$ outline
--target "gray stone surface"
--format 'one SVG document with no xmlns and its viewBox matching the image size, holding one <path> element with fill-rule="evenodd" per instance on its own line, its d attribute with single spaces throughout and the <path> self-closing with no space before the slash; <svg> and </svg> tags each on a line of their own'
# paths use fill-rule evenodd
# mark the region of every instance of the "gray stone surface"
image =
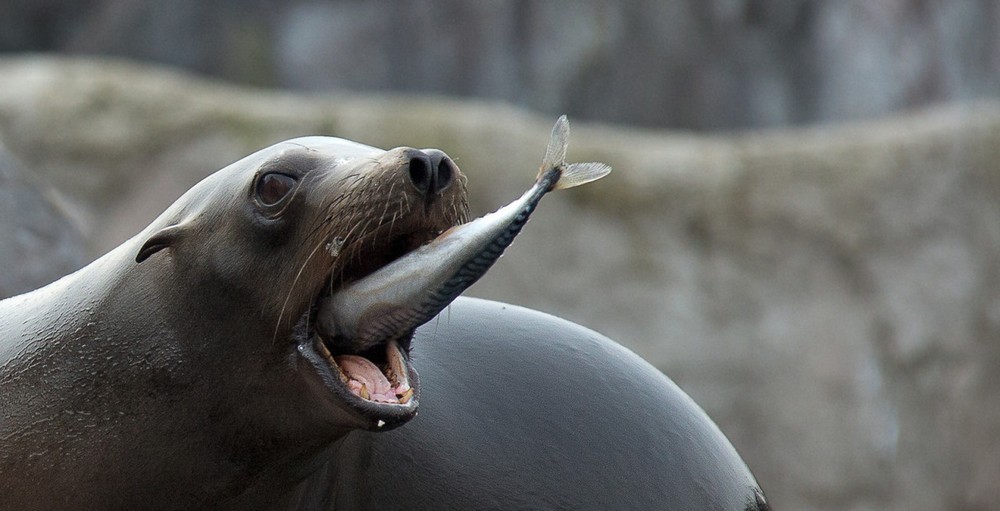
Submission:
<svg viewBox="0 0 1000 511">
<path fill-rule="evenodd" d="M 22 293 L 49 283 L 81 267 L 85 261 L 85 247 L 77 227 L 57 205 L 58 199 L 56 193 L 28 171 L 4 146 L 0 143 L 0 264 L 4 268 L 0 273 L 0 299 Z"/>
<path fill-rule="evenodd" d="M 617 170 L 603 182 L 547 197 L 520 240 L 470 294 L 514 302 L 564 316 L 618 339 L 667 372 L 714 417 L 754 470 L 777 509 L 832 510 L 906 509 L 910 510 L 991 509 L 1000 499 L 1000 156 L 1000 102 L 938 107 L 880 121 L 729 136 L 700 136 L 573 123 L 570 158 L 610 162 Z M 402 144 L 446 149 L 468 175 L 474 213 L 482 213 L 515 198 L 532 180 L 553 119 L 498 105 L 401 96 L 304 96 L 231 87 L 161 70 L 118 63 L 51 59 L 0 59 L 0 136 L 30 167 L 43 171 L 78 211 L 94 255 L 131 236 L 200 177 L 255 149 L 298 134 L 332 134 L 386 147 Z"/>
</svg>

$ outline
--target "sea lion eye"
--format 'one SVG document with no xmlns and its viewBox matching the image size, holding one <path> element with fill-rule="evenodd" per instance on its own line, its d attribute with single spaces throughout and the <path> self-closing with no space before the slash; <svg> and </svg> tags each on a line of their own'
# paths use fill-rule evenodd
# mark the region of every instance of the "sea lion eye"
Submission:
<svg viewBox="0 0 1000 511">
<path fill-rule="evenodd" d="M 274 172 L 262 175 L 257 181 L 256 192 L 258 200 L 265 206 L 271 206 L 276 204 L 282 200 L 292 189 L 296 182 L 294 177 L 285 174 Z"/>
</svg>

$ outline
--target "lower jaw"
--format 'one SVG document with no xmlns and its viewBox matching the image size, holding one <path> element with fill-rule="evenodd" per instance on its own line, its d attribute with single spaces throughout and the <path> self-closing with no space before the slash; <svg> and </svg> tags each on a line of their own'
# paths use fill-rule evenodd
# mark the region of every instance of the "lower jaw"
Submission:
<svg viewBox="0 0 1000 511">
<path fill-rule="evenodd" d="M 344 381 L 343 375 L 330 353 L 319 339 L 314 336 L 311 340 L 298 343 L 298 353 L 308 361 L 322 382 L 325 394 L 335 402 L 336 407 L 347 412 L 351 417 L 352 427 L 374 431 L 385 431 L 403 425 L 416 415 L 419 401 L 419 386 L 418 375 L 409 362 L 406 363 L 406 379 L 412 391 L 403 403 L 382 403 L 364 399 L 352 392 Z"/>
</svg>

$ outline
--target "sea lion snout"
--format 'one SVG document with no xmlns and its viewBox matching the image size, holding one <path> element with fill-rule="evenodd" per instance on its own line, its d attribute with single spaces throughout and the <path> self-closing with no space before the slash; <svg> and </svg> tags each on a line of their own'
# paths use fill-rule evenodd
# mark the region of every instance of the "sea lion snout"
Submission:
<svg viewBox="0 0 1000 511">
<path fill-rule="evenodd" d="M 414 187 L 422 194 L 429 199 L 441 193 L 451 185 L 457 172 L 457 167 L 447 154 L 437 149 L 408 149 L 403 152 L 407 161 L 405 168 Z"/>
</svg>

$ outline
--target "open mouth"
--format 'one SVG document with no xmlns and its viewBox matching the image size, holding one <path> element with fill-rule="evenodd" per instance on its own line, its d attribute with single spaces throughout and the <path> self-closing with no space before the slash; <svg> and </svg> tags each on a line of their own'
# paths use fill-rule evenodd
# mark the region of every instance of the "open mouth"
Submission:
<svg viewBox="0 0 1000 511">
<path fill-rule="evenodd" d="M 414 399 L 415 389 L 410 382 L 410 367 L 407 360 L 408 355 L 397 341 L 390 341 L 383 346 L 378 346 L 362 354 L 347 354 L 335 355 L 329 351 L 327 343 L 317 336 L 316 348 L 337 372 L 340 381 L 352 395 L 366 402 L 377 404 L 405 405 Z"/>
<path fill-rule="evenodd" d="M 439 234 L 440 229 L 413 233 L 404 233 L 388 236 L 375 234 L 370 239 L 382 242 L 360 241 L 356 249 L 366 257 L 348 257 L 346 263 L 329 276 L 330 281 L 315 299 L 311 308 L 298 327 L 299 350 L 312 364 L 329 390 L 360 417 L 370 430 L 384 430 L 403 424 L 416 413 L 419 395 L 419 379 L 409 359 L 410 338 L 388 338 L 360 350 L 353 346 L 350 339 L 338 339 L 326 334 L 318 327 L 320 310 L 319 304 L 338 289 L 365 277 L 427 243 Z"/>
</svg>

